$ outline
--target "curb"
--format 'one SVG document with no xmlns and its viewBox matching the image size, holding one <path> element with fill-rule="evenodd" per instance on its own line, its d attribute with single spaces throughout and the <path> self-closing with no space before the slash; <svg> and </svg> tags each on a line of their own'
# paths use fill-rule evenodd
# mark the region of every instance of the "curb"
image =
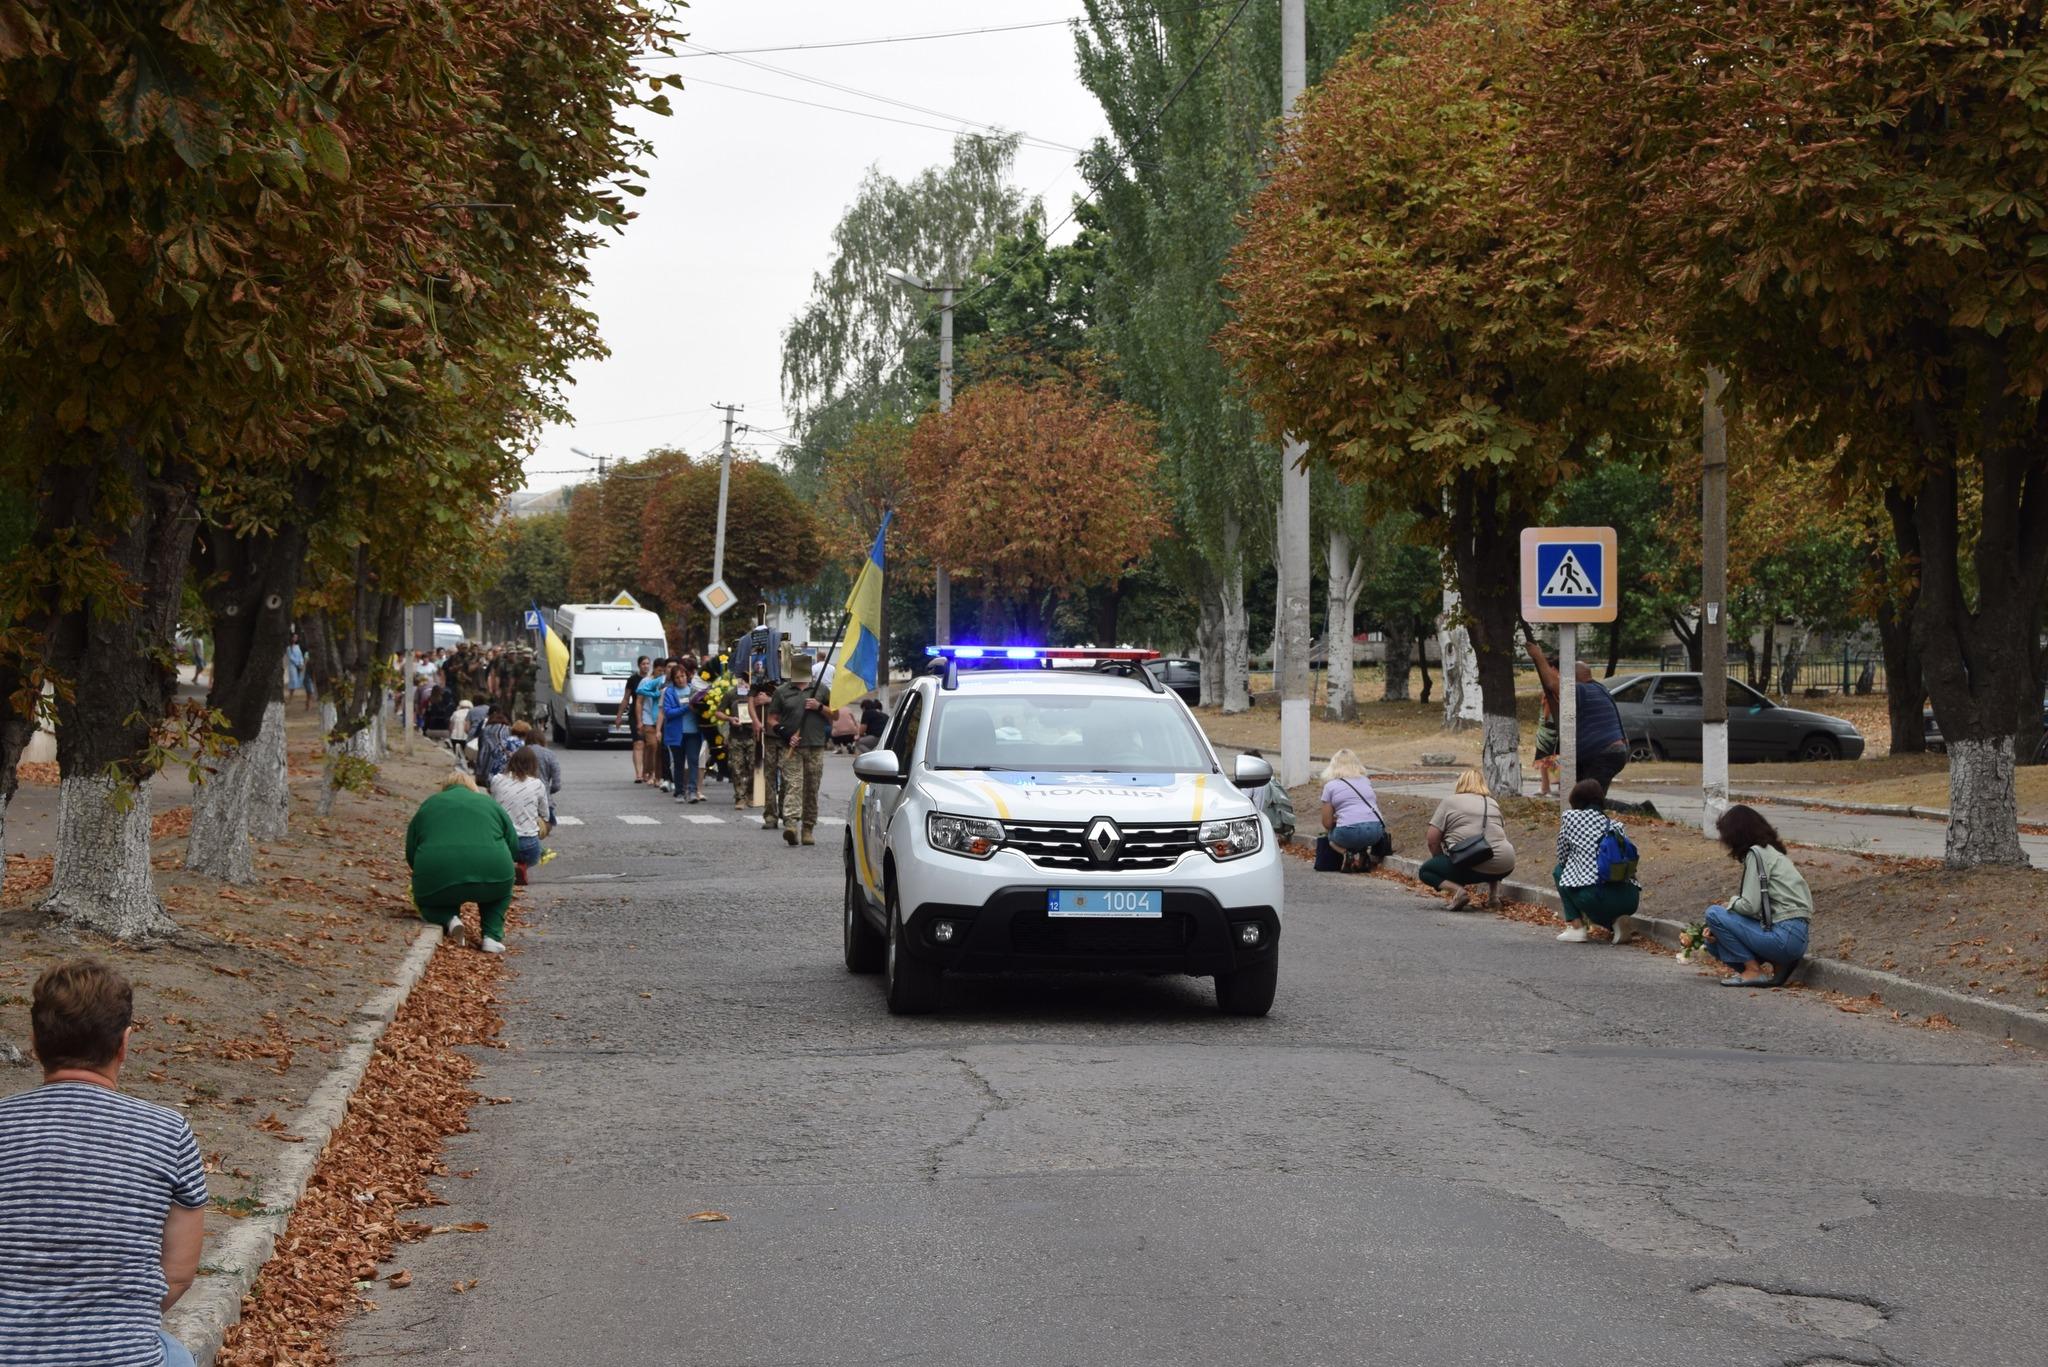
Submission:
<svg viewBox="0 0 2048 1367">
<path fill-rule="evenodd" d="M 1915 805 L 1863 803 L 1792 795 L 1778 795 L 1750 790 L 1730 789 L 1729 797 L 1767 805 L 1784 806 L 1844 813 L 1909 817 L 1946 822 L 1950 819 L 1950 810 Z"/>
<path fill-rule="evenodd" d="M 1798 980 L 1806 986 L 1858 996 L 1876 994 L 1891 1008 L 1922 1017 L 1940 1014 L 1962 1029 L 2048 1051 L 2048 1012 L 2037 1013 L 1986 1001 L 1947 988 L 1916 982 L 1896 974 L 1810 954 L 1799 971 Z M 1561 900 L 1554 889 L 1505 880 L 1500 885 L 1502 893 L 1512 899 L 1561 911 Z M 1640 914 L 1634 919 L 1647 937 L 1675 950 L 1683 923 Z M 1414 877 L 1422 861 L 1394 854 L 1380 865 Z"/>
<path fill-rule="evenodd" d="M 211 1367 L 227 1332 L 239 1320 L 242 1301 L 271 1255 L 336 1128 L 341 1121 L 385 1031 L 424 972 L 443 936 L 439 927 L 423 925 L 395 975 L 394 985 L 359 1008 L 347 1047 L 295 1117 L 290 1131 L 304 1136 L 304 1143 L 290 1146 L 276 1170 L 258 1193 L 264 1212 L 236 1222 L 208 1253 L 208 1265 L 217 1270 L 203 1275 L 166 1317 L 165 1328 L 191 1352 L 197 1367 Z"/>
</svg>

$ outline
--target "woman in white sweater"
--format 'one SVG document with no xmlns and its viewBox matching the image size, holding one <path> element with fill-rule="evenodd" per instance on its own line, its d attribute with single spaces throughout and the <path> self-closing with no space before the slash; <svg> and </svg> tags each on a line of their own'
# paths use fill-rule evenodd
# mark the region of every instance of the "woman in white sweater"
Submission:
<svg viewBox="0 0 2048 1367">
<path fill-rule="evenodd" d="M 544 850 L 541 844 L 542 825 L 548 809 L 547 785 L 538 777 L 539 763 L 531 748 L 522 748 L 512 753 L 501 772 L 490 780 L 490 794 L 505 810 L 512 822 L 518 842 L 516 882 L 524 885 L 529 867 L 547 862 L 554 857 L 553 851 Z"/>
</svg>

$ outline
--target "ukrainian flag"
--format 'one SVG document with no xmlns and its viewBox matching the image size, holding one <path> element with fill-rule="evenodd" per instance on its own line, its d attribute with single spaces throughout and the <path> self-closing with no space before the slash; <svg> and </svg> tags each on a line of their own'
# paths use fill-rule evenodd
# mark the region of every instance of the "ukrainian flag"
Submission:
<svg viewBox="0 0 2048 1367">
<path fill-rule="evenodd" d="M 561 639 L 549 630 L 544 613 L 539 612 L 536 604 L 535 611 L 540 624 L 543 654 L 548 666 L 553 691 L 558 694 L 563 692 L 570 662 L 568 649 Z"/>
<path fill-rule="evenodd" d="M 878 687 L 882 666 L 879 643 L 884 609 L 883 583 L 886 532 L 894 510 L 886 512 L 866 562 L 854 584 L 847 603 L 848 620 L 832 683 L 829 704 L 834 709 L 851 705 Z"/>
</svg>

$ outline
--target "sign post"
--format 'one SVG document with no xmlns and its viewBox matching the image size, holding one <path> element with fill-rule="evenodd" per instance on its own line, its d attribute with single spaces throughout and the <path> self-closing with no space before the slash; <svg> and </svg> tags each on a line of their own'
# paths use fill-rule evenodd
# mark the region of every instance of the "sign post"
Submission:
<svg viewBox="0 0 2048 1367">
<path fill-rule="evenodd" d="M 1618 615 L 1617 546 L 1613 528 L 1524 528 L 1521 541 L 1522 615 L 1527 622 L 1559 623 L 1558 681 L 1559 786 L 1561 806 L 1568 806 L 1570 790 L 1577 780 L 1577 626 L 1585 622 L 1613 622 Z"/>
</svg>

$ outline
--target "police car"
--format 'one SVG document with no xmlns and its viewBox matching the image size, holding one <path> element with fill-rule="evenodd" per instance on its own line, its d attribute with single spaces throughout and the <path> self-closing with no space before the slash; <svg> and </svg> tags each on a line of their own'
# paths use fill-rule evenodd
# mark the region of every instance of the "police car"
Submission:
<svg viewBox="0 0 2048 1367">
<path fill-rule="evenodd" d="M 884 974 L 886 1003 L 898 1015 L 933 1010 L 946 973 L 1128 971 L 1213 976 L 1224 1013 L 1263 1016 L 1275 997 L 1283 896 L 1281 857 L 1267 823 L 1243 792 L 1272 778 L 1265 760 L 1241 755 L 1227 774 L 1186 705 L 1142 666 L 1154 652 L 961 646 L 936 649 L 933 667 L 899 697 L 881 744 L 855 761 L 856 786 L 845 845 L 844 956 L 849 972 Z"/>
</svg>

